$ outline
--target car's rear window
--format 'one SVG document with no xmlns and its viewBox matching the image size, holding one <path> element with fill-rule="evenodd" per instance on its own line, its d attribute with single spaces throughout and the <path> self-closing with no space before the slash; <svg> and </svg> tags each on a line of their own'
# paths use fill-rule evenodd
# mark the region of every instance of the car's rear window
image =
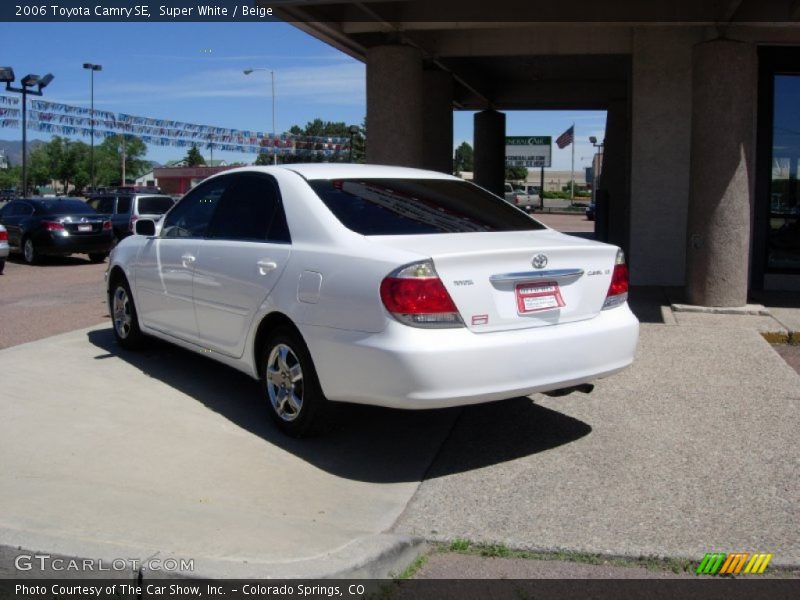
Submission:
<svg viewBox="0 0 800 600">
<path fill-rule="evenodd" d="M 175 204 L 170 196 L 147 196 L 145 197 L 140 197 L 138 201 L 138 212 L 141 214 L 164 214 Z"/>
<path fill-rule="evenodd" d="M 343 224 L 354 232 L 364 235 L 399 235 L 499 231 L 539 230 L 545 227 L 503 200 L 468 182 L 440 179 L 341 179 L 337 180 L 313 180 L 308 182 L 324 203 Z"/>
<path fill-rule="evenodd" d="M 60 199 L 54 199 L 52 200 L 42 200 L 36 201 L 40 212 L 46 214 L 67 214 L 96 213 L 95 209 L 82 200 Z"/>
</svg>

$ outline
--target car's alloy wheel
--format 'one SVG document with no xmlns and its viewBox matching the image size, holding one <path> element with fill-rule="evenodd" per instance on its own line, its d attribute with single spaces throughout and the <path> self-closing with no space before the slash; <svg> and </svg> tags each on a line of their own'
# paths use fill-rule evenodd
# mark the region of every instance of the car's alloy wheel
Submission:
<svg viewBox="0 0 800 600">
<path fill-rule="evenodd" d="M 110 293 L 110 307 L 115 339 L 125 349 L 137 349 L 142 346 L 146 338 L 139 328 L 135 304 L 128 285 L 124 278 L 117 278 L 112 285 Z"/>
<path fill-rule="evenodd" d="M 31 238 L 26 238 L 23 245 L 23 256 L 26 263 L 30 264 L 34 264 L 37 260 L 37 253 L 33 242 Z"/>
<path fill-rule="evenodd" d="M 131 302 L 127 292 L 124 286 L 118 285 L 114 292 L 112 306 L 114 327 L 118 336 L 123 339 L 127 339 L 130 336 L 132 319 L 131 312 Z"/>
<path fill-rule="evenodd" d="M 296 437 L 307 437 L 322 431 L 332 424 L 333 408 L 322 392 L 310 354 L 304 342 L 296 332 L 289 330 L 278 330 L 270 336 L 262 348 L 261 357 L 261 374 L 262 384 L 271 415 L 278 428 L 287 434 Z"/>
<path fill-rule="evenodd" d="M 273 347 L 267 360 L 266 371 L 266 384 L 268 396 L 273 409 L 282 420 L 289 422 L 293 421 L 299 416 L 303 406 L 303 371 L 299 360 L 292 349 L 284 344 L 279 344 Z"/>
</svg>

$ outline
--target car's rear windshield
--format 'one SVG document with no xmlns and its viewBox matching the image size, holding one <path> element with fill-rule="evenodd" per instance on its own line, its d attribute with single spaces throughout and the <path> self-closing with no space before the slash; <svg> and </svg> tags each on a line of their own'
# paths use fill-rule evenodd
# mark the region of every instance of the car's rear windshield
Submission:
<svg viewBox="0 0 800 600">
<path fill-rule="evenodd" d="M 89 205 L 83 201 L 79 200 L 65 199 L 53 199 L 51 200 L 40 200 L 36 201 L 37 211 L 46 214 L 76 214 L 89 213 L 96 214 L 96 211 Z"/>
<path fill-rule="evenodd" d="M 141 214 L 164 214 L 172 207 L 174 203 L 171 197 L 167 196 L 148 196 L 144 197 L 140 197 L 138 201 L 138 212 Z"/>
<path fill-rule="evenodd" d="M 367 236 L 502 231 L 540 230 L 545 227 L 503 200 L 468 182 L 440 179 L 339 179 L 335 180 L 313 180 L 308 182 L 324 203 L 343 224 L 354 232 Z"/>
</svg>

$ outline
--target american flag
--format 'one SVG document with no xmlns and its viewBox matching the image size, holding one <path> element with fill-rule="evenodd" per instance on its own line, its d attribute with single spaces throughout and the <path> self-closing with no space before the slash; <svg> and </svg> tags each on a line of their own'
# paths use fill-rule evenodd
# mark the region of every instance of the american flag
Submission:
<svg viewBox="0 0 800 600">
<path fill-rule="evenodd" d="M 574 124 L 556 139 L 556 143 L 560 150 L 564 148 L 573 142 L 574 138 Z"/>
</svg>

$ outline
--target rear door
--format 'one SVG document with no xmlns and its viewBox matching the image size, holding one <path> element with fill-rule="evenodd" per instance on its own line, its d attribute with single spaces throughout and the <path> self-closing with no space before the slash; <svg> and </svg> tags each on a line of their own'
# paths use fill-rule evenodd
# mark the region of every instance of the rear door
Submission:
<svg viewBox="0 0 800 600">
<path fill-rule="evenodd" d="M 33 214 L 33 208 L 25 202 L 13 201 L 4 207 L 2 211 L 2 221 L 7 230 L 9 245 L 12 248 L 19 248 L 21 239 L 22 221 L 29 217 Z"/>
<path fill-rule="evenodd" d="M 135 271 L 135 297 L 141 318 L 145 325 L 152 328 L 188 341 L 197 342 L 199 338 L 192 297 L 193 276 L 195 270 L 199 244 L 206 234 L 214 213 L 221 198 L 232 181 L 231 176 L 222 176 L 203 183 L 187 194 L 168 216 L 159 236 L 148 239 L 140 252 Z"/>
<path fill-rule="evenodd" d="M 291 253 L 290 238 L 277 182 L 272 176 L 258 173 L 247 173 L 234 176 L 235 180 L 224 196 L 209 228 L 207 238 L 200 243 L 194 276 L 193 296 L 200 337 L 204 345 L 228 355 L 237 357 L 242 355 L 248 330 L 255 314 L 281 276 Z"/>
</svg>

